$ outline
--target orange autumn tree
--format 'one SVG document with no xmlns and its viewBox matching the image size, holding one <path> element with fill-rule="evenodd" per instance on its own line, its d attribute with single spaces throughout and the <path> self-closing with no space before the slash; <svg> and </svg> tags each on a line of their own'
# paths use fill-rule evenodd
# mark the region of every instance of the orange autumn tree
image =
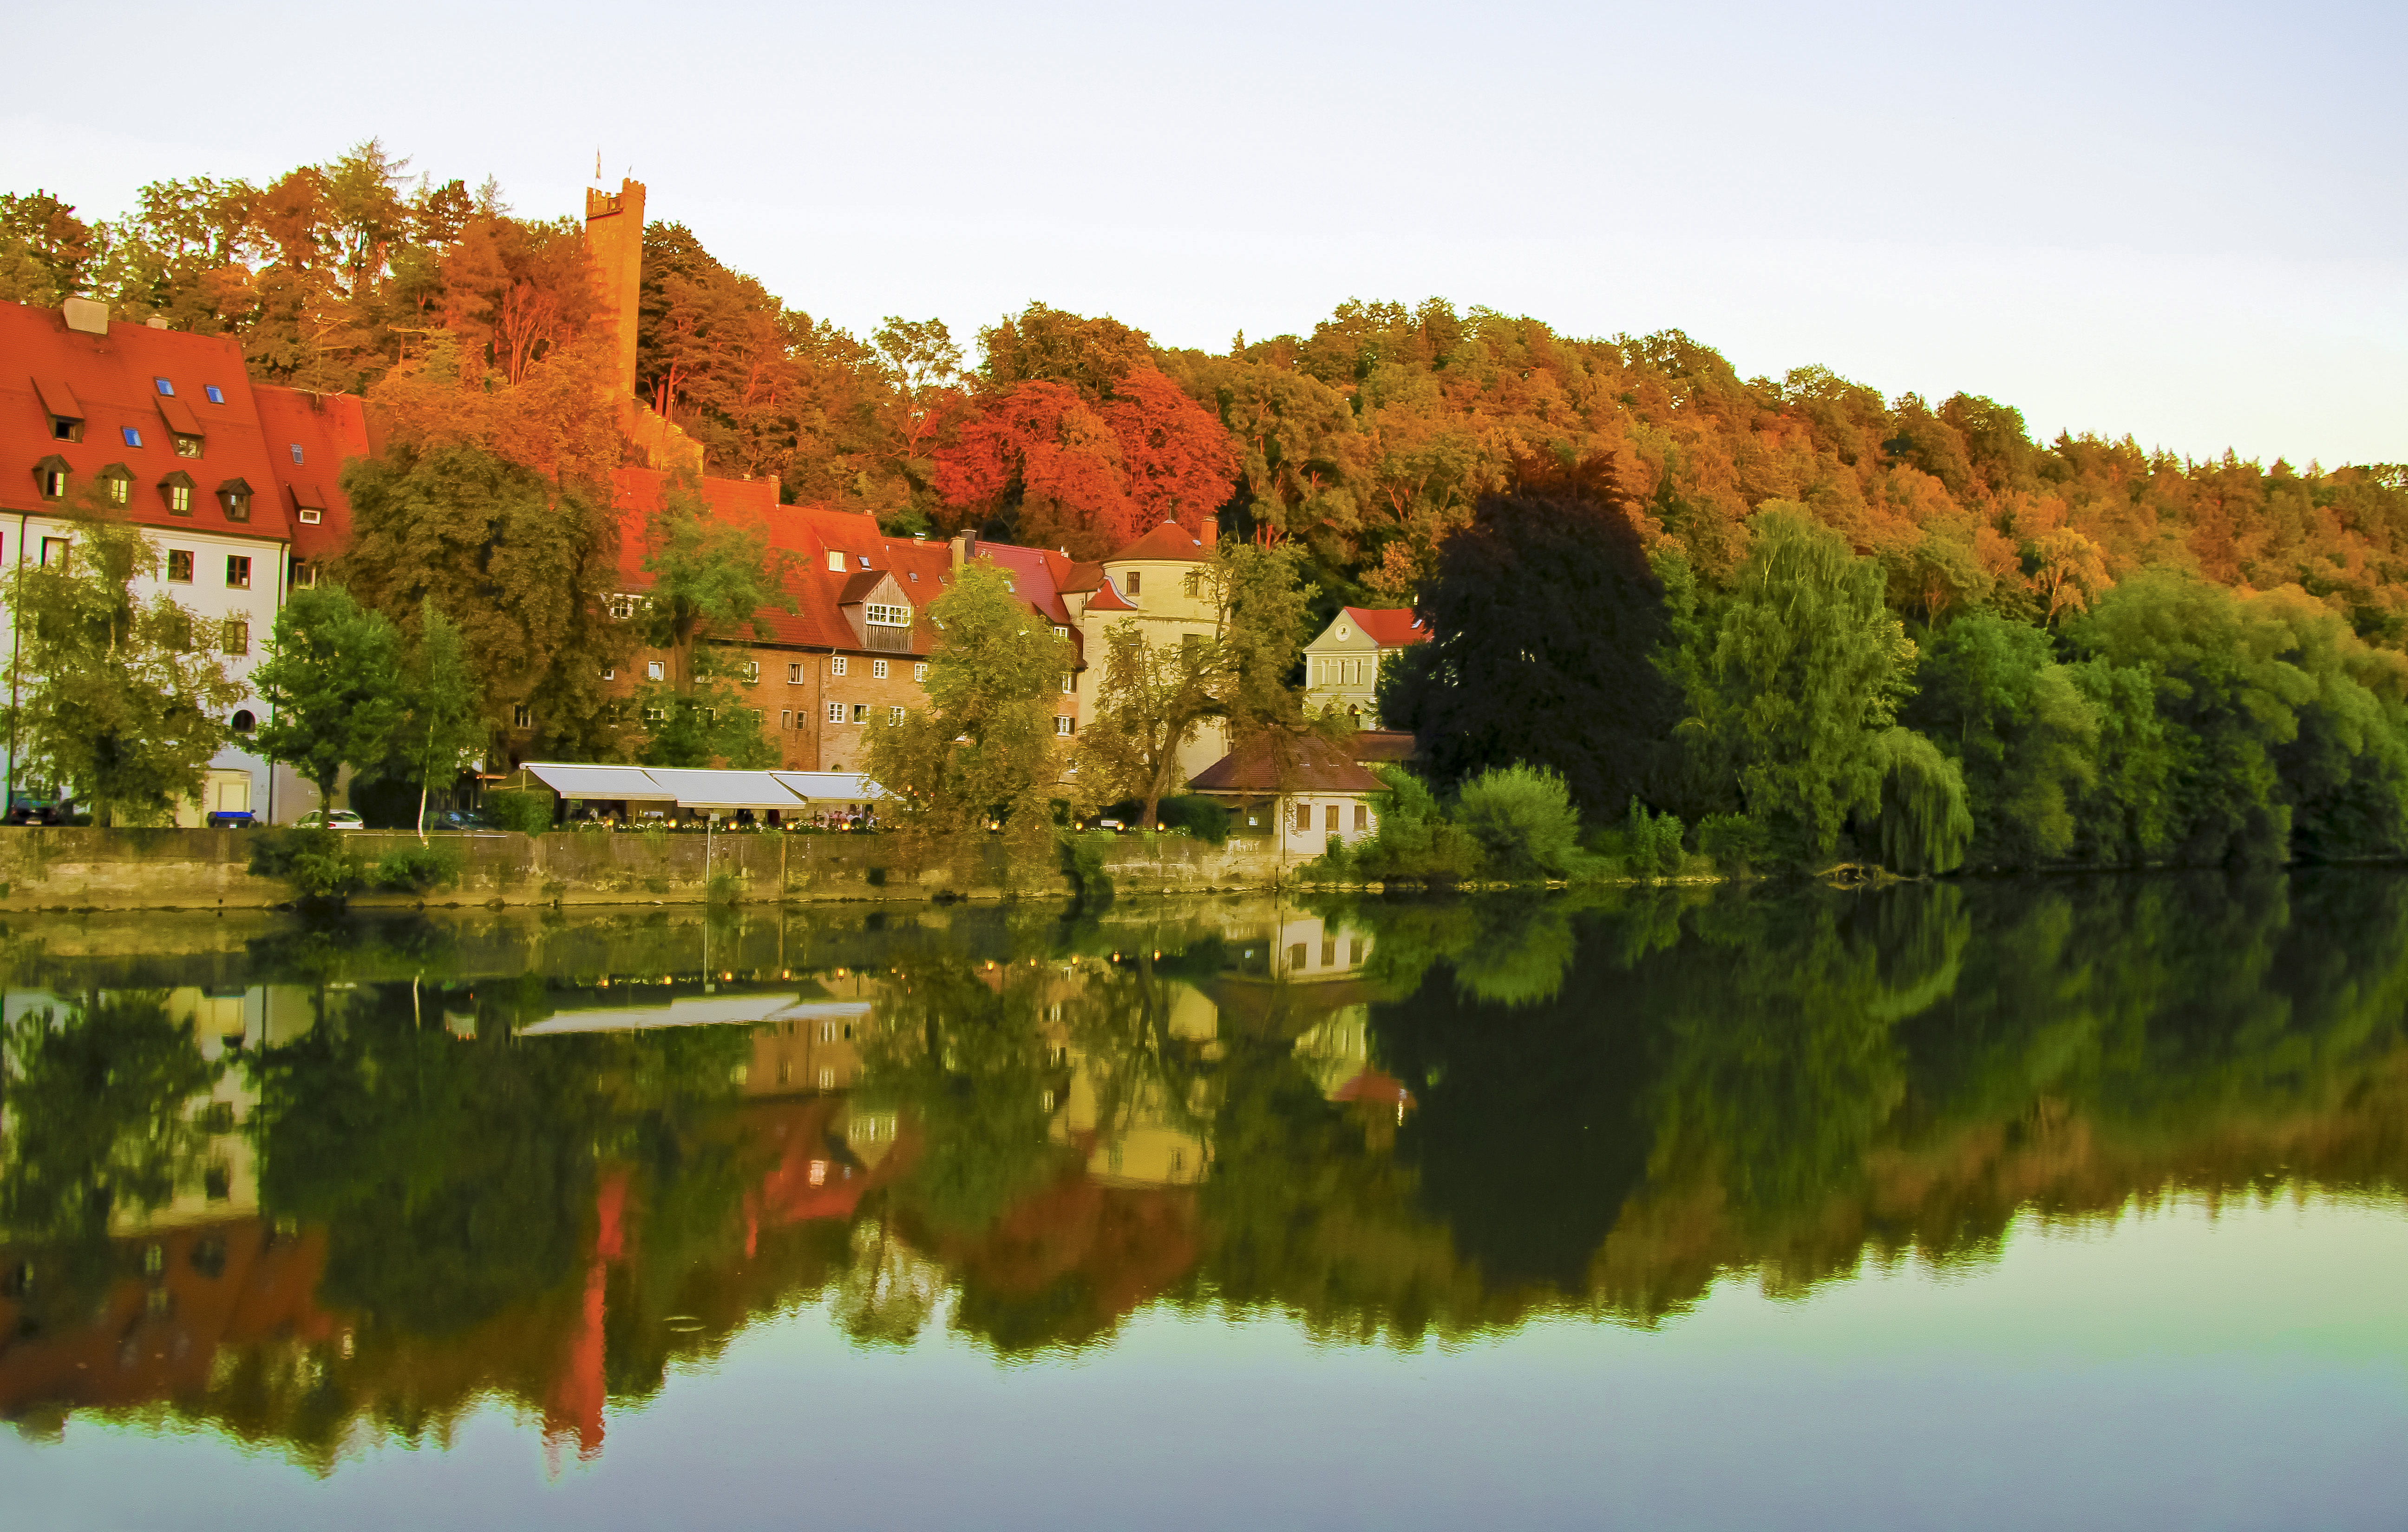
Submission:
<svg viewBox="0 0 2408 1532">
<path fill-rule="evenodd" d="M 1167 519 L 1197 533 L 1228 495 L 1239 467 L 1236 446 L 1215 418 L 1153 367 L 1135 367 L 1113 381 L 1109 398 L 1096 405 L 1068 383 L 1027 380 L 987 401 L 962 426 L 957 440 L 935 452 L 935 487 L 959 523 L 1001 520 L 1021 542 L 1065 548 L 1076 558 L 1097 559 Z"/>
</svg>

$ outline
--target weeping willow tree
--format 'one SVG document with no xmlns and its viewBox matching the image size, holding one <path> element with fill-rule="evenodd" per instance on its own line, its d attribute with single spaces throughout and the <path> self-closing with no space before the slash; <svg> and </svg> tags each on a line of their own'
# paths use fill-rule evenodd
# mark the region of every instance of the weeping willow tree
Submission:
<svg viewBox="0 0 2408 1532">
<path fill-rule="evenodd" d="M 1891 727 L 1874 737 L 1871 755 L 1881 777 L 1877 808 L 1858 831 L 1876 845 L 1883 864 L 1899 872 L 1921 875 L 1949 871 L 1961 865 L 1974 828 L 1961 769 L 1922 735 L 1903 727 Z"/>
</svg>

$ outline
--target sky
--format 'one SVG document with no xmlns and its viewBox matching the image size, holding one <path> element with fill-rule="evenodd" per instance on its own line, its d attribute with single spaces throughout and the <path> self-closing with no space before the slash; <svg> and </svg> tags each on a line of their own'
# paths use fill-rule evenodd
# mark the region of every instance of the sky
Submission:
<svg viewBox="0 0 2408 1532">
<path fill-rule="evenodd" d="M 679 222 L 793 306 L 866 335 L 886 315 L 943 318 L 960 340 L 1033 300 L 1135 323 L 1165 345 L 1211 348 L 1310 328 L 1344 299 L 1449 300 L 1538 318 L 1572 336 L 1684 330 L 1753 377 L 1818 364 L 1892 395 L 1977 393 L 2021 408 L 2036 437 L 2090 431 L 2182 453 L 2334 464 L 2408 461 L 2408 125 L 2394 78 L 2408 47 L 2408 6 L 1973 6 L 1254 5 L 731 4 L 357 7 L 131 3 L 12 15 L 12 53 L 81 66 L 16 70 L 0 110 L 0 190 L 55 192 L 90 218 L 117 213 L 147 180 L 203 175 L 266 179 L 373 136 L 437 179 L 495 180 L 522 216 L 575 215 L 595 167 L 647 182 L 651 217 Z M 144 82 L 160 66 L 192 83 L 160 91 Z"/>
</svg>

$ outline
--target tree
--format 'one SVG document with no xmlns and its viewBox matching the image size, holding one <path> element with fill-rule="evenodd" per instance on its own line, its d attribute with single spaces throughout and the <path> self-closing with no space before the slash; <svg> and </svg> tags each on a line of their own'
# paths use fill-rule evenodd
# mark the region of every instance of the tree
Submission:
<svg viewBox="0 0 2408 1532">
<path fill-rule="evenodd" d="M 926 709 L 912 710 L 901 724 L 873 731 L 867 771 L 889 795 L 887 813 L 908 825 L 946 832 L 978 831 L 999 818 L 1020 850 L 1033 850 L 1050 823 L 1047 803 L 1061 793 L 1052 743 L 1053 697 L 1072 659 L 1068 647 L 1012 593 L 1006 576 L 989 564 L 973 560 L 926 609 L 939 637 L 929 661 Z"/>
<path fill-rule="evenodd" d="M 1853 556 L 1842 539 L 1795 507 L 1777 506 L 1755 518 L 1753 545 L 1728 595 L 1713 610 L 1674 666 L 1684 679 L 1692 714 L 1686 726 L 1717 767 L 1733 775 L 1749 814 L 1807 855 L 1829 855 L 1851 814 L 1877 810 L 1889 759 L 1875 745 L 1910 691 L 1915 648 L 1883 603 L 1885 574 L 1876 561 Z"/>
<path fill-rule="evenodd" d="M 404 666 L 406 709 L 392 732 L 392 759 L 403 779 L 419 784 L 418 831 L 424 844 L 428 790 L 437 780 L 449 783 L 489 748 L 491 730 L 479 711 L 479 687 L 463 645 L 461 631 L 430 598 L 423 601 L 415 642 L 411 644 Z"/>
<path fill-rule="evenodd" d="M 140 530 L 87 509 L 79 521 L 70 556 L 56 564 L 20 566 L 9 586 L 19 631 L 20 700 L 8 709 L 9 730 L 23 764 L 59 787 L 91 800 L 94 823 L 145 823 L 168 814 L 178 801 L 198 798 L 208 762 L 230 737 L 222 714 L 243 697 L 243 686 L 228 678 L 217 652 L 222 634 L 163 594 L 140 601 L 132 585 L 157 574 L 159 551 Z"/>
<path fill-rule="evenodd" d="M 589 494 L 467 444 L 423 448 L 401 442 L 379 458 L 355 460 L 343 469 L 342 482 L 352 510 L 352 546 L 330 571 L 363 603 L 383 613 L 414 640 L 421 613 L 430 599 L 459 628 L 464 651 L 477 657 L 480 713 L 496 732 L 514 726 L 513 709 L 527 707 L 538 748 L 572 755 L 607 756 L 615 750 L 619 726 L 601 675 L 616 664 L 627 634 L 607 615 L 606 602 L 619 580 L 617 523 Z"/>
<path fill-rule="evenodd" d="M 1488 863 L 1513 879 L 1560 875 L 1570 870 L 1578 845 L 1579 810 L 1571 804 L 1564 780 L 1552 770 L 1519 764 L 1489 768 L 1464 783 L 1455 818 L 1484 850 Z"/>
<path fill-rule="evenodd" d="M 1903 716 L 1959 765 L 1973 817 L 1969 858 L 1979 866 L 2028 866 L 2067 856 L 2076 841 L 2075 804 L 2098 780 L 2099 709 L 2084 694 L 2070 668 L 2056 663 L 2048 636 L 2039 628 L 1984 611 L 1960 616 L 1931 638 L 1918 672 L 1918 694 Z"/>
<path fill-rule="evenodd" d="M 1664 585 L 1649 566 L 1630 508 L 1604 460 L 1593 460 L 1568 474 L 1529 464 L 1516 492 L 1482 497 L 1469 523 L 1440 545 L 1438 572 L 1418 607 L 1432 636 L 1386 667 L 1380 683 L 1380 716 L 1412 730 L 1436 783 L 1445 788 L 1492 767 L 1525 762 L 1560 773 L 1574 803 L 1599 820 L 1616 815 L 1632 795 L 1660 802 L 1670 781 L 1661 748 L 1679 714 L 1677 694 L 1652 661 L 1670 635 Z"/>
<path fill-rule="evenodd" d="M 641 753 L 644 764 L 697 767 L 724 758 L 730 766 L 749 767 L 772 764 L 776 755 L 735 686 L 738 662 L 707 641 L 769 636 L 766 609 L 796 610 L 796 600 L 787 590 L 793 556 L 770 545 L 766 526 L 735 524 L 713 518 L 692 476 L 681 474 L 668 481 L 661 505 L 647 523 L 642 570 L 652 578 L 638 609 L 637 628 L 645 643 L 668 652 L 668 676 L 641 689 L 638 697 L 649 738 Z"/>
<path fill-rule="evenodd" d="M 253 685 L 271 712 L 258 729 L 258 747 L 268 759 L 292 765 L 317 788 L 322 805 L 331 809 L 342 766 L 361 769 L 386 757 L 405 709 L 400 637 L 384 614 L 363 608 L 342 587 L 329 583 L 294 592 L 276 618 L 266 660 L 253 672 Z"/>
</svg>

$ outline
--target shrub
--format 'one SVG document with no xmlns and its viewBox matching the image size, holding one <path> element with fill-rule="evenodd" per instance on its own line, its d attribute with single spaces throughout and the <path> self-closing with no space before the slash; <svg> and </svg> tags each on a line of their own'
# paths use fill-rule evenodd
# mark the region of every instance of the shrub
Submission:
<svg viewBox="0 0 2408 1532">
<path fill-rule="evenodd" d="M 1185 795 L 1163 799 L 1157 806 L 1157 823 L 1162 829 L 1184 829 L 1193 838 L 1217 845 L 1228 839 L 1230 816 L 1227 807 L 1218 800 L 1202 795 Z"/>
<path fill-rule="evenodd" d="M 1484 771 L 1463 785 L 1455 820 L 1480 846 L 1493 867 L 1516 881 L 1570 872 L 1578 853 L 1579 823 L 1562 777 L 1551 770 L 1520 764 Z"/>
<path fill-rule="evenodd" d="M 1770 854 L 1770 837 L 1761 824 L 1742 813 L 1721 813 L 1709 816 L 1699 822 L 1698 832 L 1698 848 L 1727 876 L 1745 876 L 1765 866 Z"/>
<path fill-rule="evenodd" d="M 302 899 L 338 899 L 360 886 L 364 869 L 362 860 L 350 851 L 343 833 L 319 828 L 267 829 L 250 838 L 248 869 L 253 875 L 282 878 Z"/>
<path fill-rule="evenodd" d="M 1104 852 L 1109 842 L 1107 836 L 1065 832 L 1056 836 L 1062 871 L 1072 882 L 1075 901 L 1082 908 L 1098 909 L 1113 900 L 1116 887 L 1105 866 Z"/>
<path fill-rule="evenodd" d="M 1644 878 L 1670 877 L 1678 873 L 1682 867 L 1684 825 L 1678 816 L 1670 813 L 1652 814 L 1635 796 L 1630 800 L 1624 835 L 1629 868 L 1634 876 Z"/>
<path fill-rule="evenodd" d="M 498 828 L 530 834 L 540 834 L 552 828 L 553 801 L 550 794 L 525 791 L 489 791 L 483 797 L 482 810 L 486 818 Z"/>
<path fill-rule="evenodd" d="M 1461 828 L 1447 820 L 1427 787 L 1404 767 L 1389 764 L 1374 770 L 1390 791 L 1388 799 L 1379 809 L 1378 832 L 1369 839 L 1357 843 L 1329 873 L 1364 881 L 1452 883 L 1476 876 L 1484 861 L 1481 848 Z"/>
<path fill-rule="evenodd" d="M 461 865 L 456 852 L 448 847 L 414 845 L 389 851 L 380 857 L 367 879 L 374 887 L 390 891 L 423 893 L 430 889 L 457 882 Z"/>
</svg>

